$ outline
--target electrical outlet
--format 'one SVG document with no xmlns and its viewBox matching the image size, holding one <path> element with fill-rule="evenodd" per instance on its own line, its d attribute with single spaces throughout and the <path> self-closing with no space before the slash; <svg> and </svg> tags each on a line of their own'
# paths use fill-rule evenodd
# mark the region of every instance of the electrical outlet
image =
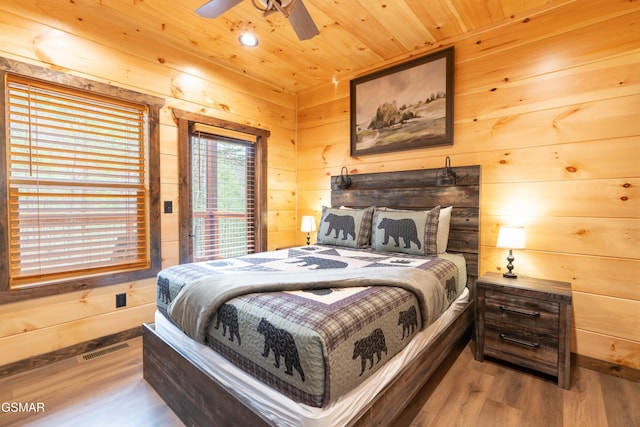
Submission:
<svg viewBox="0 0 640 427">
<path fill-rule="evenodd" d="M 164 212 L 165 214 L 169 214 L 172 213 L 172 201 L 164 201 Z"/>
<path fill-rule="evenodd" d="M 126 306 L 126 293 L 119 293 L 121 294 L 116 294 L 116 308 L 118 308 Z"/>
</svg>

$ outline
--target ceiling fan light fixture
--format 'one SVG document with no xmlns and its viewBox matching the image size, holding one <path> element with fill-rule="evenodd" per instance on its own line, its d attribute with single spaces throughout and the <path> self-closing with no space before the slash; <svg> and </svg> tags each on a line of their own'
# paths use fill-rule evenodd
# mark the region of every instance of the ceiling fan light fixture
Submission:
<svg viewBox="0 0 640 427">
<path fill-rule="evenodd" d="M 308 40 L 319 34 L 319 31 L 302 0 L 251 0 L 253 6 L 263 13 L 263 17 L 266 17 L 272 13 L 276 12 L 288 19 L 300 41 Z M 210 18 L 215 18 L 244 0 L 211 0 L 195 10 L 197 14 L 203 17 Z"/>
<path fill-rule="evenodd" d="M 253 34 L 249 32 L 245 32 L 240 35 L 238 39 L 240 43 L 244 46 L 249 47 L 254 47 L 258 45 L 259 43 L 257 37 Z"/>
</svg>

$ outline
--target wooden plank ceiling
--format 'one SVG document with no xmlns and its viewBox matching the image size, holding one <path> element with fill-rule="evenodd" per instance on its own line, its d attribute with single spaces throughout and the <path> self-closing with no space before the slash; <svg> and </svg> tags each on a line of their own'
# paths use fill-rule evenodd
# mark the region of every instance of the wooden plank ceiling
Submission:
<svg viewBox="0 0 640 427">
<path fill-rule="evenodd" d="M 576 0 L 303 0 L 321 33 L 311 40 L 299 41 L 287 20 L 281 14 L 272 14 L 265 18 L 252 4 L 252 0 L 246 0 L 214 19 L 201 18 L 194 11 L 207 0 L 39 0 L 35 1 L 1 0 L 0 11 L 5 20 L 16 14 L 55 29 L 152 60 L 183 68 L 189 65 L 184 63 L 185 53 L 196 56 L 215 67 L 220 66 L 242 73 L 286 92 L 299 93 L 330 82 L 353 78 L 356 74 L 436 50 L 439 46 L 453 43 L 469 32 L 477 33 L 514 20 L 524 20 L 537 13 Z M 259 37 L 259 45 L 253 49 L 240 46 L 238 36 L 248 29 Z"/>
</svg>

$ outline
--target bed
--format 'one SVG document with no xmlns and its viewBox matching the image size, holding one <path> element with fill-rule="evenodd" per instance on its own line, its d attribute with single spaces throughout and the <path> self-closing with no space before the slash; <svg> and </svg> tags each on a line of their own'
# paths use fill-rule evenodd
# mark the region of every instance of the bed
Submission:
<svg viewBox="0 0 640 427">
<path fill-rule="evenodd" d="M 223 262 L 176 266 L 163 270 L 158 277 L 158 310 L 155 324 L 143 327 L 143 351 L 144 377 L 187 425 L 387 425 L 396 417 L 455 346 L 468 338 L 473 319 L 475 282 L 478 272 L 479 165 L 456 168 L 457 186 L 435 187 L 437 169 L 353 175 L 350 189 L 332 190 L 331 208 L 324 208 L 318 232 L 318 245 L 262 253 Z M 438 224 L 438 211 L 446 205 L 451 218 L 445 253 L 435 246 L 435 237 L 428 241 L 426 228 L 417 234 L 399 236 L 396 228 L 389 228 L 408 215 L 415 215 L 417 225 L 426 214 L 426 223 Z M 330 329 L 336 314 L 328 311 L 325 318 L 318 317 L 322 307 L 346 306 L 345 300 L 353 313 L 370 312 L 382 323 L 374 325 L 373 318 L 354 316 L 361 324 L 324 341 L 314 335 Z M 357 234 L 353 234 L 353 247 L 344 247 L 347 232 L 343 225 L 332 221 L 339 217 L 355 218 Z M 266 285 L 258 293 L 253 285 L 230 294 L 223 281 Z M 308 334 L 325 359 L 315 359 L 302 342 Z M 276 341 L 284 341 L 298 346 L 290 353 L 277 349 Z M 191 313 L 208 311 L 208 323 L 194 317 Z M 289 305 L 299 313 L 279 313 L 280 308 Z M 218 302 L 209 304 L 211 295 L 225 294 Z M 304 321 L 292 328 L 290 318 L 299 317 Z M 212 291 L 210 274 L 221 288 Z M 421 293 L 435 292 L 435 298 L 423 298 Z M 269 337 L 277 331 L 279 340 L 269 341 Z M 359 234 L 366 229 L 372 230 L 370 236 Z M 365 300 L 366 308 L 355 306 Z M 337 298 L 328 305 L 325 298 Z M 245 347 L 249 353 L 236 353 Z M 261 306 L 265 311 L 254 314 Z"/>
</svg>

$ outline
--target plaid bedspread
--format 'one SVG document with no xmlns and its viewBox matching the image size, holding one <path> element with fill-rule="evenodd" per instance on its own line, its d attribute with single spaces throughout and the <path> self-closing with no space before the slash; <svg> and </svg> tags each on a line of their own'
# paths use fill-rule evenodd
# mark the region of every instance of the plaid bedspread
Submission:
<svg viewBox="0 0 640 427">
<path fill-rule="evenodd" d="M 400 287 L 356 286 L 349 287 L 278 291 L 242 295 L 226 301 L 207 322 L 205 343 L 242 369 L 294 400 L 316 407 L 323 407 L 364 380 L 393 356 L 402 350 L 423 324 L 421 304 L 414 293 Z M 430 271 L 439 285 L 431 298 L 444 298 L 444 302 L 433 301 L 427 304 L 435 313 L 428 314 L 435 319 L 448 304 L 455 299 L 464 285 L 458 287 L 459 272 L 454 263 L 442 258 L 409 256 L 315 245 L 311 250 L 299 248 L 255 254 L 237 258 L 176 266 L 163 270 L 158 277 L 157 307 L 166 316 L 168 307 L 186 285 L 225 273 L 250 272 L 329 270 L 376 267 L 370 272 L 379 271 L 381 267 L 404 266 Z"/>
</svg>

